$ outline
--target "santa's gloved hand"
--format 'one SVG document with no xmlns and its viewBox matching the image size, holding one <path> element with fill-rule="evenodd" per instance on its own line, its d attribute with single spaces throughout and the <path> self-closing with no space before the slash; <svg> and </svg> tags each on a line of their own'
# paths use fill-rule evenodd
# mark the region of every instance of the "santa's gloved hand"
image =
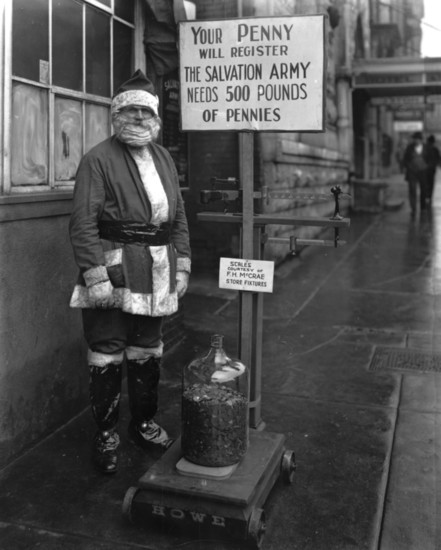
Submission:
<svg viewBox="0 0 441 550">
<path fill-rule="evenodd" d="M 176 276 L 176 289 L 178 297 L 178 299 L 182 298 L 186 292 L 188 288 L 189 280 L 189 273 L 185 271 L 177 271 Z"/>
<path fill-rule="evenodd" d="M 88 288 L 89 300 L 90 306 L 101 309 L 108 309 L 113 307 L 115 303 L 113 293 L 113 286 L 110 281 L 103 281 L 105 282 L 100 282 L 93 285 Z"/>
</svg>

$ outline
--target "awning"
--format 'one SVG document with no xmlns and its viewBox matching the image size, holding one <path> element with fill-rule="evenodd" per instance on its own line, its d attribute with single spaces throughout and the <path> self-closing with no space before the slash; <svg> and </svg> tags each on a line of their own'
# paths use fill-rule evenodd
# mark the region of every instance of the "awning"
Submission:
<svg viewBox="0 0 441 550">
<path fill-rule="evenodd" d="M 352 85 L 353 89 L 363 90 L 371 97 L 404 96 L 418 95 L 427 96 L 441 94 L 441 58 L 381 58 L 377 59 L 358 60 L 354 63 L 353 70 Z"/>
<path fill-rule="evenodd" d="M 154 70 L 157 75 L 164 75 L 169 73 L 178 67 L 179 61 L 177 41 L 178 41 L 178 32 L 177 23 L 187 19 L 184 4 L 184 0 L 146 0 L 147 10 L 148 13 L 144 38 L 144 42 L 147 53 L 153 65 Z"/>
</svg>

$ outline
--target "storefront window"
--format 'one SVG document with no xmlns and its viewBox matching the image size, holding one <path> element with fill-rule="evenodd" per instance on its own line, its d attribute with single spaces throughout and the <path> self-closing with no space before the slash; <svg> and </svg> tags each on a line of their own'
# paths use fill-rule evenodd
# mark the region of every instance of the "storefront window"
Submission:
<svg viewBox="0 0 441 550">
<path fill-rule="evenodd" d="M 70 0 L 56 0 L 53 4 L 52 22 L 53 34 L 52 47 L 53 65 L 53 81 L 54 85 L 79 91 L 83 90 L 82 60 L 83 56 L 82 35 L 82 5 L 76 1 Z"/>
<path fill-rule="evenodd" d="M 82 106 L 80 101 L 56 97 L 54 107 L 54 122 L 55 176 L 55 181 L 71 181 L 74 177 L 83 152 L 82 141 Z"/>
<path fill-rule="evenodd" d="M 72 187 L 80 159 L 90 148 L 111 134 L 110 107 L 113 91 L 133 73 L 134 16 L 135 0 L 12 0 L 12 89 L 10 138 L 11 146 L 10 180 L 5 185 L 6 192 L 13 190 L 18 192 Z"/>
<path fill-rule="evenodd" d="M 129 79 L 132 73 L 130 60 L 132 55 L 132 36 L 131 29 L 115 20 L 113 28 L 113 37 L 114 41 L 113 56 L 114 88 L 116 91 L 120 85 Z"/>
<path fill-rule="evenodd" d="M 116 16 L 132 23 L 134 23 L 134 6 L 133 2 L 128 1 L 124 0 L 114 0 L 115 10 L 115 14 Z"/>
<path fill-rule="evenodd" d="M 92 94 L 103 96 L 110 96 L 110 16 L 94 8 L 88 7 L 86 9 L 86 92 Z"/>
<path fill-rule="evenodd" d="M 40 82 L 40 75 L 41 65 L 49 62 L 49 13 L 48 0 L 14 0 L 13 5 L 13 74 L 17 76 Z"/>
<path fill-rule="evenodd" d="M 92 103 L 86 105 L 85 129 L 86 133 L 85 138 L 85 146 L 86 150 L 90 150 L 94 146 L 105 139 L 110 135 L 110 124 L 108 107 Z"/>
<path fill-rule="evenodd" d="M 13 185 L 21 186 L 29 184 L 40 185 L 48 183 L 48 97 L 45 90 L 15 82 L 12 91 L 12 118 L 14 122 L 12 127 L 11 146 L 12 156 L 11 177 Z"/>
</svg>

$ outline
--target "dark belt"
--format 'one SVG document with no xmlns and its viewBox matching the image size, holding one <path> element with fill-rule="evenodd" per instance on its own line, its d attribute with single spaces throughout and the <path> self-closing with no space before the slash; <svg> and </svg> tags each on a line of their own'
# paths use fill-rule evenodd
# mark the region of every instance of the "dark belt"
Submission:
<svg viewBox="0 0 441 550">
<path fill-rule="evenodd" d="M 138 222 L 124 221 L 98 221 L 99 238 L 124 243 L 134 243 L 145 244 L 151 246 L 155 246 L 166 245 L 170 243 L 170 224 L 164 223 L 158 226 L 150 224 L 146 224 Z"/>
</svg>

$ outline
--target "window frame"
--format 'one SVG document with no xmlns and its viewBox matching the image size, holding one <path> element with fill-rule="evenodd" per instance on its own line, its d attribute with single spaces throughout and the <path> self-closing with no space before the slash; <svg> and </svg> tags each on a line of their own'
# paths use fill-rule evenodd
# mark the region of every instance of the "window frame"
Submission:
<svg viewBox="0 0 441 550">
<path fill-rule="evenodd" d="M 55 146 L 54 131 L 55 121 L 54 117 L 56 97 L 71 99 L 81 101 L 82 120 L 85 121 L 86 104 L 94 104 L 109 107 L 111 103 L 111 97 L 113 93 L 113 34 L 114 20 L 132 29 L 133 33 L 132 48 L 132 66 L 145 71 L 145 57 L 143 43 L 143 36 L 145 24 L 144 8 L 141 0 L 134 0 L 134 22 L 131 23 L 114 15 L 115 1 L 111 0 L 111 6 L 107 7 L 96 0 L 81 0 L 82 8 L 83 50 L 82 54 L 83 92 L 52 85 L 52 18 L 53 0 L 48 0 L 49 6 L 49 22 L 48 26 L 49 38 L 49 84 L 38 82 L 21 77 L 13 76 L 12 71 L 12 0 L 8 0 L 4 3 L 3 14 L 0 7 L 0 24 L 2 17 L 4 22 L 3 28 L 0 32 L 0 54 L 3 67 L 0 76 L 3 92 L 2 104 L 3 111 L 0 115 L 0 123 L 2 123 L 2 134 L 0 139 L 1 165 L 0 198 L 14 195 L 51 193 L 64 192 L 72 193 L 75 181 L 55 181 Z M 47 90 L 48 96 L 48 183 L 41 185 L 13 185 L 11 179 L 12 102 L 13 82 L 20 83 Z M 85 92 L 85 71 L 86 47 L 85 42 L 86 8 L 89 5 L 111 16 L 110 29 L 110 97 L 99 96 Z M 86 137 L 85 127 L 83 124 L 82 141 L 82 150 L 85 151 Z"/>
</svg>

